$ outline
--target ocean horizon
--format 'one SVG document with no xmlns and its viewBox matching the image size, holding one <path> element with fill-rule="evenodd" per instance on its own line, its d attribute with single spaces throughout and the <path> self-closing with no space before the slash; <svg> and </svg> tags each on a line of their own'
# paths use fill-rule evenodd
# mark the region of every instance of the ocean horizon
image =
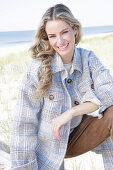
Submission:
<svg viewBox="0 0 113 170">
<path fill-rule="evenodd" d="M 36 32 L 36 30 L 25 30 L 23 31 L 14 31 L 0 32 L 0 47 L 5 47 L 17 45 L 21 45 L 33 43 L 35 34 Z M 97 34 L 106 33 L 108 33 L 113 32 L 113 25 L 108 25 L 110 26 L 99 26 L 87 27 L 83 27 L 82 30 L 82 35 L 85 36 L 89 36 Z"/>
</svg>

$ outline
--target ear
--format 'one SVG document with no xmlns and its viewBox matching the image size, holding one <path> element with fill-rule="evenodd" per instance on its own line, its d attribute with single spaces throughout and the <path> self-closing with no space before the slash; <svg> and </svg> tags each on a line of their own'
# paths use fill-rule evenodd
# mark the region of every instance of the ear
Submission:
<svg viewBox="0 0 113 170">
<path fill-rule="evenodd" d="M 73 27 L 75 28 L 73 29 L 75 34 L 75 36 L 78 32 L 78 28 L 77 27 Z"/>
</svg>

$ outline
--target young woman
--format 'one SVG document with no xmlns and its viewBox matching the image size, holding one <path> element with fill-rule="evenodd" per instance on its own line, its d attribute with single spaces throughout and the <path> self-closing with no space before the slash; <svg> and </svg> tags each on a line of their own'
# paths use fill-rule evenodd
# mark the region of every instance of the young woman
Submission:
<svg viewBox="0 0 113 170">
<path fill-rule="evenodd" d="M 103 156 L 105 169 L 109 170 L 113 169 L 113 106 L 113 78 L 92 51 L 89 51 L 81 48 L 77 48 L 76 45 L 80 42 L 81 36 L 81 26 L 78 20 L 74 17 L 69 8 L 62 4 L 57 4 L 47 10 L 43 16 L 39 27 L 35 37 L 35 43 L 31 48 L 31 55 L 33 59 L 28 68 L 27 72 L 24 76 L 20 92 L 15 111 L 15 114 L 11 137 L 11 155 L 12 169 L 18 170 L 22 169 L 33 170 L 57 170 L 62 169 L 61 166 L 64 159 L 65 158 L 73 157 L 81 154 L 93 149 L 98 146 L 98 149 Z"/>
</svg>

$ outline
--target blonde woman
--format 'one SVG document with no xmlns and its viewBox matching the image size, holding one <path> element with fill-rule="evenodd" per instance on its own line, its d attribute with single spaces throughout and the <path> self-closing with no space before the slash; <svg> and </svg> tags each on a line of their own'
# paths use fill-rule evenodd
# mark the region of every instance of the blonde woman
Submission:
<svg viewBox="0 0 113 170">
<path fill-rule="evenodd" d="M 12 169 L 19 170 L 59 170 L 59 169 L 63 170 L 62 163 L 65 158 L 70 158 L 84 153 L 97 147 L 98 145 L 98 151 L 102 154 L 104 162 L 105 170 L 109 170 L 113 169 L 113 106 L 113 78 L 92 51 L 89 51 L 81 48 L 77 48 L 76 45 L 80 42 L 81 36 L 81 25 L 78 20 L 74 17 L 69 8 L 62 4 L 57 4 L 47 10 L 43 16 L 39 27 L 35 37 L 35 43 L 30 50 L 33 59 L 28 68 L 27 72 L 24 76 L 20 92 L 15 111 L 14 122 L 12 129 L 11 140 L 11 155 Z"/>
</svg>

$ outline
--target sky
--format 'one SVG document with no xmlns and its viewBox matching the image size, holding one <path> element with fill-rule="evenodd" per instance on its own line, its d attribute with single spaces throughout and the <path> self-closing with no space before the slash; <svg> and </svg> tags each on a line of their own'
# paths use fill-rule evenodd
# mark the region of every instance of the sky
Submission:
<svg viewBox="0 0 113 170">
<path fill-rule="evenodd" d="M 48 8 L 58 3 L 62 3 L 68 6 L 71 10 L 75 17 L 76 18 L 80 21 L 83 27 L 92 26 L 94 26 L 113 25 L 113 0 L 0 0 L 0 31 L 7 31 L 32 30 L 36 30 L 40 21 L 42 16 Z"/>
</svg>

